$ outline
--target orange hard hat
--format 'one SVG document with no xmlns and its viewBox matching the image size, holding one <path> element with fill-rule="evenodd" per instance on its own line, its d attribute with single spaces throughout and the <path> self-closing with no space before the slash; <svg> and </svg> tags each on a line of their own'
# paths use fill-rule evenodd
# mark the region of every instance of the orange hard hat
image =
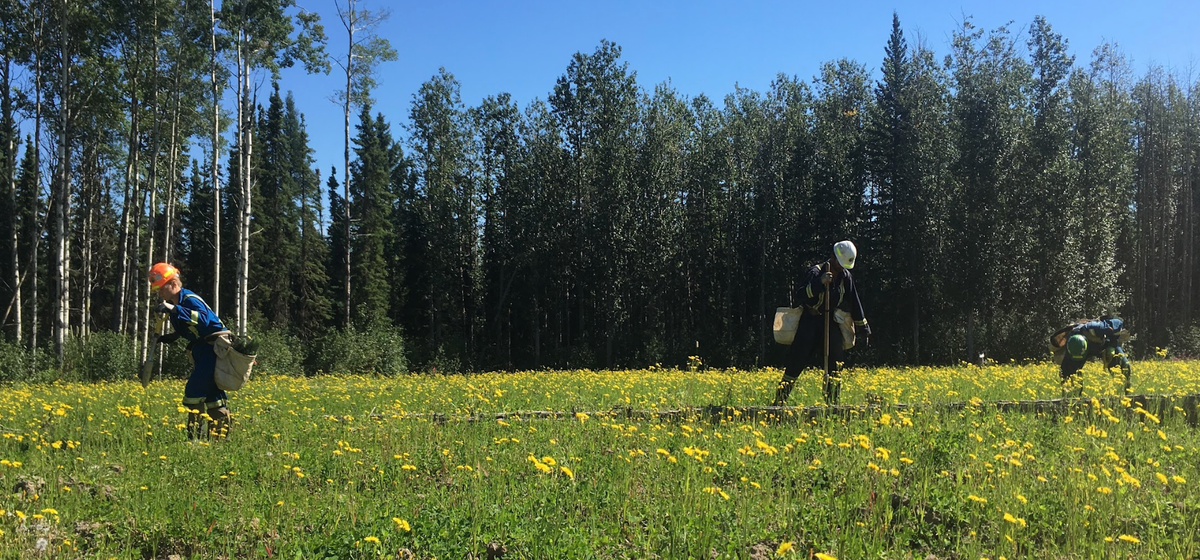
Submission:
<svg viewBox="0 0 1200 560">
<path fill-rule="evenodd" d="M 150 269 L 148 276 L 151 286 L 155 289 L 160 288 L 173 278 L 177 277 L 179 273 L 177 269 L 171 264 L 163 262 L 155 263 Z"/>
</svg>

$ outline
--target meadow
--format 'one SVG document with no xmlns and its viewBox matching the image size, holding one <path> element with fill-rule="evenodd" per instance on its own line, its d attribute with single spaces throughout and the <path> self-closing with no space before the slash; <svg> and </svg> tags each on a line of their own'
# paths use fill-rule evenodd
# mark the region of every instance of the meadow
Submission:
<svg viewBox="0 0 1200 560">
<path fill-rule="evenodd" d="M 181 381 L 97 383 L 9 384 L 0 394 L 0 557 L 7 558 L 823 558 L 1200 558 L 1200 437 L 1178 402 L 1163 415 L 1119 398 L 1121 385 L 1092 362 L 1083 371 L 1082 402 L 1069 409 L 1041 413 L 1001 412 L 993 401 L 1058 398 L 1062 391 L 1054 364 L 859 369 L 848 376 L 842 402 L 878 406 L 809 419 L 797 409 L 758 414 L 641 416 L 630 411 L 669 411 L 697 405 L 756 407 L 769 403 L 781 371 L 686 369 L 530 372 L 463 375 L 260 377 L 232 397 L 235 426 L 226 441 L 186 441 Z M 1200 362 L 1158 360 L 1134 363 L 1134 393 L 1151 395 L 1200 394 Z M 820 398 L 819 379 L 811 372 L 802 377 L 788 404 L 812 407 Z M 540 418 L 536 411 L 560 411 L 559 418 Z"/>
</svg>

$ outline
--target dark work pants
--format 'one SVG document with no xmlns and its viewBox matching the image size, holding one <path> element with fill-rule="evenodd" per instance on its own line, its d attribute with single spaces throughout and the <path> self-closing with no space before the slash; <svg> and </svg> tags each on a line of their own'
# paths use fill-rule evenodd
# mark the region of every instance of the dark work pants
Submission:
<svg viewBox="0 0 1200 560">
<path fill-rule="evenodd" d="M 824 369 L 825 315 L 811 315 L 806 311 L 798 323 L 797 331 L 790 349 L 784 376 L 784 380 L 795 380 L 804 369 L 809 367 Z M 829 370 L 826 374 L 839 370 L 837 363 L 845 360 L 842 333 L 837 324 L 830 317 L 829 334 Z"/>
</svg>

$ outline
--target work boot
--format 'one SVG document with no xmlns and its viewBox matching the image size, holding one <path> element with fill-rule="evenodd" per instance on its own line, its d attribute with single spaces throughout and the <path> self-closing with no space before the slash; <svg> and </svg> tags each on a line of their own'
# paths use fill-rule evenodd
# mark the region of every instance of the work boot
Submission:
<svg viewBox="0 0 1200 560">
<path fill-rule="evenodd" d="M 778 384 L 774 400 L 771 406 L 784 406 L 793 388 L 795 382 L 795 378 L 789 379 L 785 377 Z"/>
<path fill-rule="evenodd" d="M 1078 398 L 1082 397 L 1083 386 L 1081 382 L 1077 384 L 1069 380 L 1062 383 L 1062 398 L 1064 399 L 1073 397 Z"/>
<path fill-rule="evenodd" d="M 825 376 L 824 388 L 824 395 L 826 404 L 830 406 L 839 404 L 840 399 L 840 394 L 842 381 L 839 375 L 834 374 L 830 374 Z"/>
<path fill-rule="evenodd" d="M 228 436 L 231 426 L 231 417 L 230 412 L 225 406 L 209 409 L 208 413 L 212 420 L 209 425 L 208 437 L 212 439 L 223 439 Z"/>
</svg>

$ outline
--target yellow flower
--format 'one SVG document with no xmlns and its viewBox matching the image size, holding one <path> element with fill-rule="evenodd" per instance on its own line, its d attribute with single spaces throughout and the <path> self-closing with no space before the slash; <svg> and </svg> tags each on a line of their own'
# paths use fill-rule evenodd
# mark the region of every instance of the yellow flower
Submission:
<svg viewBox="0 0 1200 560">
<path fill-rule="evenodd" d="M 1113 491 L 1108 487 L 1103 487 L 1097 487 L 1096 491 L 1103 494 L 1109 494 Z"/>
<path fill-rule="evenodd" d="M 816 553 L 815 558 L 822 560 L 837 560 L 837 558 L 831 555 L 823 553 Z"/>
<path fill-rule="evenodd" d="M 393 517 L 392 520 L 397 526 L 397 528 L 406 532 L 411 531 L 411 527 L 408 521 L 406 520 L 395 517 Z"/>
<path fill-rule="evenodd" d="M 1133 536 L 1123 534 L 1118 537 L 1119 541 L 1120 540 L 1132 543 L 1132 544 L 1136 544 L 1140 543 L 1140 539 Z"/>
<path fill-rule="evenodd" d="M 368 536 L 363 539 L 364 541 L 376 544 L 380 544 L 380 540 L 377 537 L 373 536 Z"/>
<path fill-rule="evenodd" d="M 562 472 L 567 475 L 570 479 L 574 480 L 574 475 L 572 471 L 572 470 L 565 466 L 561 466 L 560 468 L 561 472 Z"/>
<path fill-rule="evenodd" d="M 1011 514 L 1006 512 L 1004 515 L 1004 520 L 1014 524 L 1018 524 L 1023 527 L 1027 527 L 1026 521 L 1022 518 L 1016 517 Z"/>
<path fill-rule="evenodd" d="M 789 541 L 785 542 L 782 542 L 778 547 L 776 551 L 776 556 L 781 556 L 788 552 L 792 551 L 794 549 L 793 542 Z"/>
</svg>

